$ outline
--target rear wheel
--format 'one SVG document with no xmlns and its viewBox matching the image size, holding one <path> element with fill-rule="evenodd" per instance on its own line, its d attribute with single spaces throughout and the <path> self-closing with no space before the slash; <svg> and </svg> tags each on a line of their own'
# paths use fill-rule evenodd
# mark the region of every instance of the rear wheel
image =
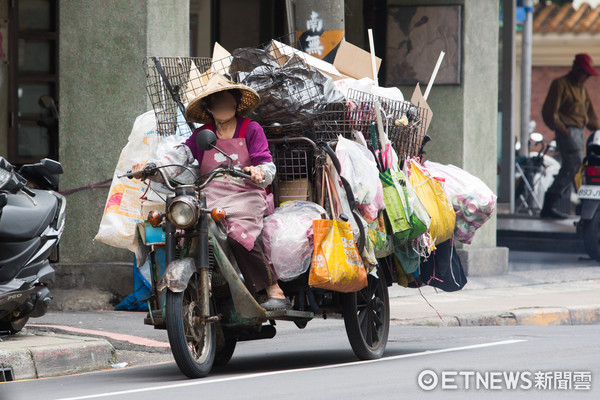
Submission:
<svg viewBox="0 0 600 400">
<path fill-rule="evenodd" d="M 0 332 L 7 332 L 7 331 L 11 334 L 16 334 L 24 328 L 28 321 L 30 317 L 25 317 L 15 320 L 6 319 L 0 320 Z"/>
<path fill-rule="evenodd" d="M 592 219 L 583 221 L 583 239 L 585 248 L 590 257 L 600 262 L 600 212 L 596 211 Z"/>
<path fill-rule="evenodd" d="M 200 296 L 200 278 L 198 274 L 193 274 L 185 291 L 180 293 L 175 293 L 168 290 L 166 298 L 166 325 L 171 348 L 175 361 L 182 372 L 189 378 L 198 378 L 206 376 L 211 370 L 215 359 L 216 347 L 216 330 L 215 323 L 202 321 L 201 317 Z"/>
<path fill-rule="evenodd" d="M 383 355 L 388 341 L 390 317 L 388 287 L 382 269 L 377 267 L 378 278 L 369 273 L 367 287 L 357 292 L 343 294 L 343 311 L 345 327 L 349 341 L 354 352 L 362 360 L 377 359 Z"/>
</svg>

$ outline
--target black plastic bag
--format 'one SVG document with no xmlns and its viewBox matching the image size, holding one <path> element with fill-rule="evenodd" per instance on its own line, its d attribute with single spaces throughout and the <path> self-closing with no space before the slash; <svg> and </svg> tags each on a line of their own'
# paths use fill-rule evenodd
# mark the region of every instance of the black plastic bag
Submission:
<svg viewBox="0 0 600 400">
<path fill-rule="evenodd" d="M 282 66 L 283 59 L 276 60 L 269 51 L 259 49 L 245 48 L 234 51 L 230 71 L 233 80 L 246 85 L 257 91 L 261 98 L 261 102 L 251 117 L 263 125 L 282 124 L 289 124 L 307 120 L 313 117 L 318 105 L 344 101 L 343 95 L 336 89 L 332 79 L 315 69 L 307 66 L 299 56 L 291 56 Z"/>
<path fill-rule="evenodd" d="M 457 291 L 463 288 L 467 282 L 467 279 L 458 254 L 451 240 L 436 245 L 436 249 L 432 255 L 425 262 L 421 262 L 419 280 L 421 284 L 435 287 L 448 292 Z"/>
</svg>

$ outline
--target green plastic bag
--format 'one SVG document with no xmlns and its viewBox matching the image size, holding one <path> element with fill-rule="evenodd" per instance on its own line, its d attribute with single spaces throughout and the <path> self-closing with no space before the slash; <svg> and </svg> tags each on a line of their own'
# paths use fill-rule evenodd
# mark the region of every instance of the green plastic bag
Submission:
<svg viewBox="0 0 600 400">
<path fill-rule="evenodd" d="M 411 246 L 407 244 L 394 245 L 394 254 L 398 260 L 402 268 L 407 275 L 414 273 L 419 268 L 420 262 L 420 254 Z"/>
<path fill-rule="evenodd" d="M 380 174 L 380 178 L 382 182 L 384 200 L 386 207 L 386 212 L 394 238 L 394 245 L 403 245 L 409 241 L 418 237 L 427 231 L 429 222 L 428 215 L 422 213 L 424 209 L 421 204 L 417 204 L 421 201 L 414 195 L 409 197 L 412 191 L 408 190 L 406 176 L 400 171 L 393 171 L 389 170 Z M 414 212 L 418 206 L 422 208 L 418 209 L 421 213 Z M 418 214 L 421 214 L 420 219 Z"/>
</svg>

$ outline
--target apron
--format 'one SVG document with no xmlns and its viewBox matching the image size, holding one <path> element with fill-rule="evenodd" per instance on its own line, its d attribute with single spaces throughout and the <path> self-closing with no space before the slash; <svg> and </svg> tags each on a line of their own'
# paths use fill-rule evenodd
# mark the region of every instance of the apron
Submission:
<svg viewBox="0 0 600 400">
<path fill-rule="evenodd" d="M 218 176 L 205 189 L 208 209 L 219 208 L 225 210 L 227 215 L 224 223 L 229 237 L 236 241 L 249 251 L 253 249 L 255 242 L 263 229 L 263 216 L 267 206 L 265 189 L 257 186 L 249 180 L 227 176 Z M 244 118 L 241 123 L 238 137 L 230 139 L 217 139 L 216 146 L 223 151 L 231 156 L 236 166 L 242 168 L 252 166 L 245 138 L 247 128 L 251 120 Z M 207 174 L 220 165 L 228 162 L 225 156 L 213 149 L 204 153 L 200 169 L 201 174 Z M 205 128 L 215 131 L 214 124 L 208 124 Z"/>
</svg>

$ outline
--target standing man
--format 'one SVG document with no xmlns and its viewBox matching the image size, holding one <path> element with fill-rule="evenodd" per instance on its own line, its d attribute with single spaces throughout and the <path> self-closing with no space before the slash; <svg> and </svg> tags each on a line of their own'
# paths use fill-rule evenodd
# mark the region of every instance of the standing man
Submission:
<svg viewBox="0 0 600 400">
<path fill-rule="evenodd" d="M 567 74 L 554 80 L 551 85 L 542 109 L 542 116 L 546 125 L 555 131 L 557 145 L 562 159 L 562 165 L 551 186 L 546 193 L 541 214 L 541 218 L 567 218 L 567 215 L 556 209 L 554 204 L 570 189 L 584 156 L 584 127 L 594 131 L 600 129 L 600 125 L 584 83 L 591 76 L 598 76 L 598 72 L 594 69 L 591 57 L 587 54 L 582 53 L 575 56 L 571 71 Z"/>
</svg>

